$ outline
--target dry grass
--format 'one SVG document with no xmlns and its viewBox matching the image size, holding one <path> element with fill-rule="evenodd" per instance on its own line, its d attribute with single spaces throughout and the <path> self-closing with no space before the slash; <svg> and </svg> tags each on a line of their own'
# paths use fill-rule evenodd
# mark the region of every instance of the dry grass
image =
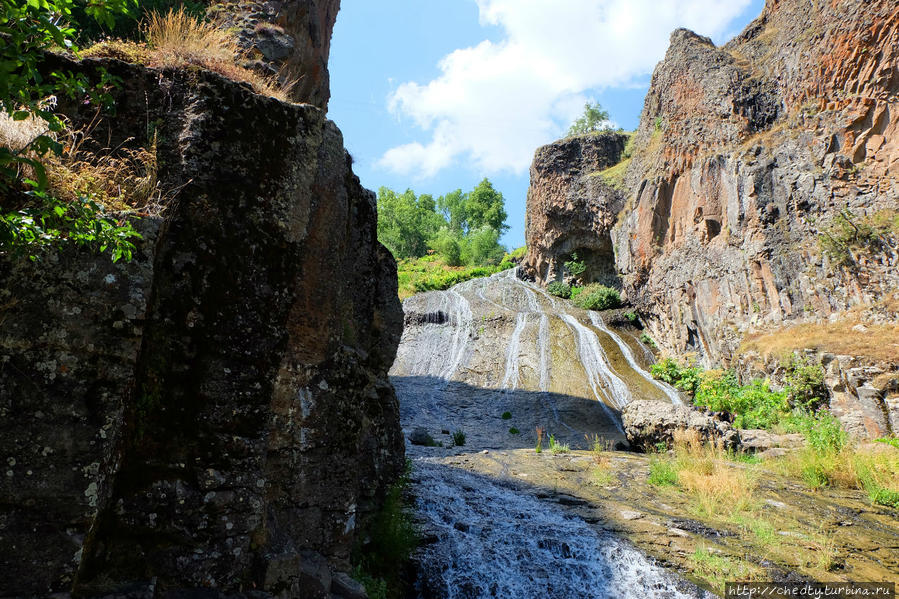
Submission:
<svg viewBox="0 0 899 599">
<path fill-rule="evenodd" d="M 47 132 L 47 124 L 44 120 L 34 116 L 30 116 L 26 119 L 18 121 L 13 120 L 13 118 L 5 112 L 0 112 L 0 145 L 8 148 L 16 152 L 20 151 L 27 146 L 37 137 Z"/>
<path fill-rule="evenodd" d="M 75 202 L 84 197 L 89 197 L 109 211 L 137 210 L 143 213 L 158 214 L 163 210 L 164 195 L 159 186 L 155 138 L 145 147 L 122 147 L 97 151 L 90 134 L 99 122 L 98 117 L 88 126 L 80 130 L 66 129 L 63 133 L 47 134 L 43 120 L 31 118 L 16 122 L 4 114 L 0 114 L 0 143 L 16 150 L 24 149 L 37 135 L 48 134 L 62 144 L 63 150 L 59 157 L 51 153 L 41 157 L 27 153 L 28 158 L 39 158 L 46 171 L 48 191 L 64 202 Z M 22 166 L 21 178 L 32 177 L 30 166 Z M 93 146 L 88 151 L 84 146 Z"/>
<path fill-rule="evenodd" d="M 628 169 L 632 161 L 632 158 L 626 158 L 617 164 L 598 173 L 608 185 L 620 190 L 624 191 L 624 179 Z"/>
<path fill-rule="evenodd" d="M 732 514 L 750 509 L 753 504 L 753 496 L 757 483 L 754 473 L 746 468 L 738 467 L 729 461 L 728 455 L 719 444 L 704 444 L 696 431 L 681 431 L 674 434 L 675 455 L 678 468 L 678 485 L 695 499 L 695 510 L 702 516 L 713 517 Z"/>
<path fill-rule="evenodd" d="M 232 80 L 249 84 L 256 93 L 273 97 L 282 101 L 289 101 L 289 93 L 295 82 L 280 82 L 278 77 L 266 76 L 240 64 L 246 57 L 232 33 L 191 16 L 182 7 L 164 14 L 153 13 L 142 26 L 147 42 L 146 46 L 121 40 L 104 41 L 82 52 L 85 57 L 106 57 L 144 64 L 157 68 L 182 68 L 192 66 L 201 67 L 220 74 Z"/>
<path fill-rule="evenodd" d="M 899 362 L 899 324 L 864 324 L 865 332 L 852 329 L 861 322 L 855 318 L 830 323 L 810 324 L 800 324 L 761 334 L 748 334 L 740 348 L 741 353 L 755 351 L 767 357 L 788 355 L 797 350 L 808 349 L 841 355 L 862 356 L 881 361 Z"/>
</svg>

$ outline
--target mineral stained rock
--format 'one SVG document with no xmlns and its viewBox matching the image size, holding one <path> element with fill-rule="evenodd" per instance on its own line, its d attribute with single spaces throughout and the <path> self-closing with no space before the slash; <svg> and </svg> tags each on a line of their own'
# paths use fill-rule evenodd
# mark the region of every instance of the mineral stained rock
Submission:
<svg viewBox="0 0 899 599">
<path fill-rule="evenodd" d="M 845 318 L 848 311 L 862 309 L 881 322 L 896 323 L 899 282 L 899 249 L 884 242 L 841 265 L 821 247 L 835 224 L 848 227 L 868 219 L 894 219 L 899 205 L 899 8 L 893 0 L 852 0 L 820 3 L 812 12 L 802 0 L 768 0 L 762 14 L 732 41 L 718 48 L 708 39 L 683 29 L 673 32 L 666 57 L 655 70 L 627 161 L 615 168 L 624 171 L 622 199 L 582 184 L 603 167 L 582 163 L 567 139 L 538 150 L 534 161 L 527 216 L 530 276 L 542 283 L 564 276 L 558 262 L 574 250 L 594 258 L 599 247 L 612 246 L 599 254 L 613 257 L 624 296 L 643 317 L 652 339 L 668 354 L 693 356 L 704 365 L 742 368 L 739 349 L 748 334 L 776 331 L 793 324 Z M 849 371 L 825 365 L 834 409 L 855 437 L 884 436 L 899 429 L 894 408 L 897 396 L 866 392 L 866 385 L 851 385 Z M 899 377 L 899 363 L 877 363 L 872 366 Z M 568 155 L 557 167 L 553 156 Z"/>
<path fill-rule="evenodd" d="M 598 173 L 619 161 L 628 139 L 627 135 L 610 132 L 566 138 L 538 149 L 531 167 L 531 182 L 527 199 L 526 236 L 528 251 L 523 264 L 525 275 L 541 284 L 563 279 L 568 274 L 563 265 L 574 253 L 588 268 L 583 275 L 586 280 L 615 284 L 617 280 L 611 235 L 616 216 L 624 204 L 624 195 L 606 182 Z"/>
<path fill-rule="evenodd" d="M 176 192 L 162 215 L 137 221 L 144 237 L 133 261 L 112 264 L 107 256 L 69 248 L 35 262 L 8 256 L 0 260 L 0 481 L 0 596 L 29 596 L 73 592 L 86 596 L 110 594 L 132 584 L 160 595 L 202 588 L 212 597 L 255 589 L 253 596 L 329 597 L 332 574 L 347 570 L 357 533 L 403 466 L 403 443 L 395 394 L 387 378 L 403 326 L 393 258 L 376 240 L 376 198 L 354 176 L 338 129 L 315 106 L 284 104 L 209 72 L 156 71 L 110 60 L 57 65 L 95 78 L 101 66 L 124 83 L 115 93 L 117 112 L 97 129 L 110 146 L 147 137 L 148 122 L 157 134 L 160 186 Z M 60 106 L 76 124 L 89 117 L 76 106 Z"/>
</svg>

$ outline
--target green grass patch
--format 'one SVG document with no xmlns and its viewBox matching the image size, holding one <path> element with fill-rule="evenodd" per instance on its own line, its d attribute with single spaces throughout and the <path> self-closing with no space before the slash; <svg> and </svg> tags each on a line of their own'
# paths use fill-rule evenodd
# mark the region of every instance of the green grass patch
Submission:
<svg viewBox="0 0 899 599">
<path fill-rule="evenodd" d="M 649 474 L 648 481 L 651 485 L 658 486 L 673 486 L 677 485 L 678 479 L 678 470 L 676 465 L 672 460 L 658 456 L 651 456 L 649 462 Z"/>
<path fill-rule="evenodd" d="M 403 299 L 417 293 L 435 290 L 443 290 L 471 279 L 485 277 L 513 267 L 515 263 L 505 258 L 500 264 L 492 266 L 448 266 L 444 259 L 436 255 L 430 255 L 420 258 L 399 260 L 397 264 L 398 270 L 398 285 L 399 297 Z"/>
</svg>

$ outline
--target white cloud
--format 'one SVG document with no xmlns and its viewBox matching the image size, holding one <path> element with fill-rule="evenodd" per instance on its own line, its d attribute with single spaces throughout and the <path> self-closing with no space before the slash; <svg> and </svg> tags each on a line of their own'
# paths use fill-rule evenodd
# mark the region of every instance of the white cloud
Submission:
<svg viewBox="0 0 899 599">
<path fill-rule="evenodd" d="M 651 72 L 666 50 L 671 30 L 682 26 L 716 38 L 729 31 L 734 18 L 744 11 L 752 0 L 477 0 L 481 24 L 500 26 L 506 35 L 499 43 L 485 41 L 473 47 L 456 50 L 443 58 L 439 65 L 440 76 L 426 84 L 407 82 L 400 84 L 389 98 L 389 109 L 400 118 L 411 119 L 431 140 L 391 148 L 380 158 L 380 165 L 395 172 L 427 177 L 463 160 L 490 174 L 502 171 L 523 172 L 528 166 L 535 148 L 557 137 L 579 115 L 592 90 L 632 84 L 635 78 Z"/>
</svg>

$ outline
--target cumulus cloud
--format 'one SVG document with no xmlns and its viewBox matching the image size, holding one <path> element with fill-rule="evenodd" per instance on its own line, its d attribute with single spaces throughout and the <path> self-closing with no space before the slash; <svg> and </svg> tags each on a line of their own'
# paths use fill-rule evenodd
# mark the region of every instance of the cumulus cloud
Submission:
<svg viewBox="0 0 899 599">
<path fill-rule="evenodd" d="M 485 41 L 473 47 L 459 49 L 444 57 L 439 65 L 440 75 L 428 83 L 404 82 L 395 89 L 388 101 L 390 110 L 400 119 L 410 119 L 429 140 L 391 148 L 380 158 L 380 165 L 395 172 L 427 177 L 463 161 L 486 173 L 509 171 L 519 173 L 528 168 L 534 148 L 557 137 L 581 112 L 591 92 L 602 88 L 632 85 L 636 79 L 647 74 L 664 55 L 671 30 L 683 26 L 716 38 L 729 31 L 733 20 L 747 8 L 751 0 L 477 0 L 481 25 L 499 26 L 504 33 L 501 42 Z"/>
</svg>

